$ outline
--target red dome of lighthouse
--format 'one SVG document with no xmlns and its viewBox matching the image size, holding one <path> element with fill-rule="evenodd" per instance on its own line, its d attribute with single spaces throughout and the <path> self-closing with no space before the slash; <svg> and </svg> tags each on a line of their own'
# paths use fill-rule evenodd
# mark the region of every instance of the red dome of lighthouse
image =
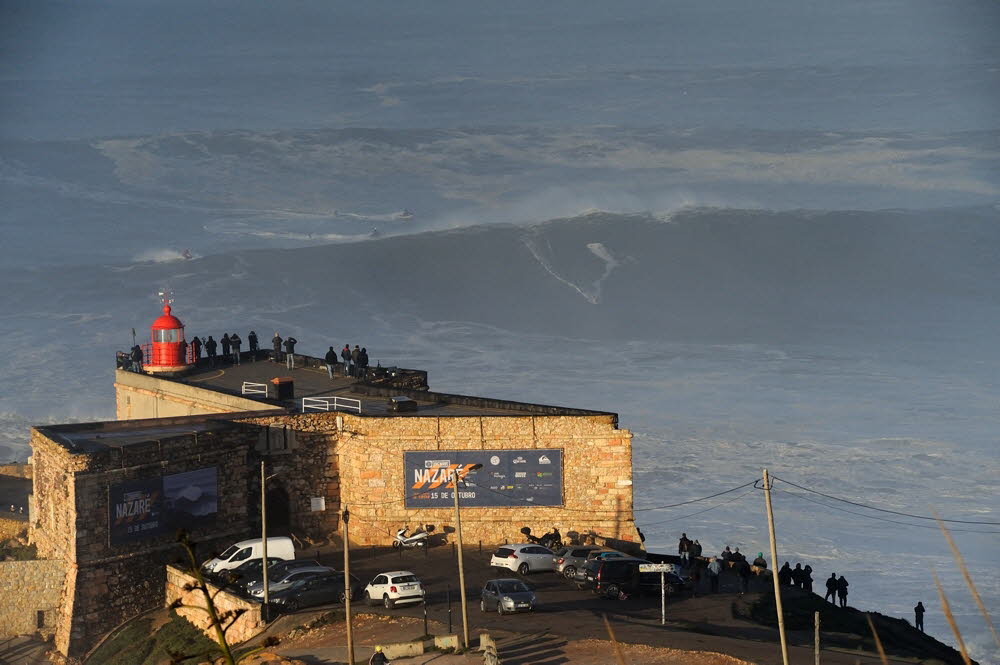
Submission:
<svg viewBox="0 0 1000 665">
<path fill-rule="evenodd" d="M 185 371 L 190 368 L 191 364 L 184 332 L 184 324 L 176 317 L 171 314 L 170 302 L 165 295 L 163 314 L 154 321 L 150 327 L 151 344 L 144 367 L 146 372 L 155 373 L 160 372 L 174 374 Z"/>
<path fill-rule="evenodd" d="M 163 315 L 156 319 L 151 326 L 151 330 L 181 329 L 185 327 L 180 320 L 171 314 L 171 308 L 169 304 L 165 302 L 163 310 Z"/>
</svg>

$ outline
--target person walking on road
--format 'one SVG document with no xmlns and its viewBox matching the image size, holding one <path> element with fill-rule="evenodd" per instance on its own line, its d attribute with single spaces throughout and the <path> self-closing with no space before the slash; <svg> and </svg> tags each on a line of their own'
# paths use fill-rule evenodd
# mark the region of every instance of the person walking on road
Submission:
<svg viewBox="0 0 1000 665">
<path fill-rule="evenodd" d="M 288 369 L 294 369 L 294 354 L 295 344 L 297 343 L 297 339 L 290 335 L 285 339 L 284 344 L 287 362 L 286 365 Z"/>
<path fill-rule="evenodd" d="M 839 601 L 840 608 L 846 608 L 847 604 L 848 588 L 849 584 L 845 577 L 842 575 L 836 580 L 836 588 Z"/>
<path fill-rule="evenodd" d="M 924 617 L 925 609 L 921 602 L 917 602 L 919 603 L 914 607 L 915 617 L 915 627 L 924 633 Z"/>
<path fill-rule="evenodd" d="M 275 332 L 272 341 L 272 345 L 273 353 L 271 358 L 272 362 L 279 362 L 283 359 L 281 358 L 283 340 L 280 336 L 278 332 Z"/>
<path fill-rule="evenodd" d="M 826 581 L 826 593 L 823 600 L 828 600 L 832 603 L 836 604 L 837 578 L 836 573 L 832 573 L 830 577 Z"/>
<path fill-rule="evenodd" d="M 333 369 L 337 362 L 338 357 L 336 352 L 331 345 L 328 351 L 325 356 L 325 360 L 327 367 L 328 375 L 331 380 L 333 379 Z"/>
<path fill-rule="evenodd" d="M 384 654 L 381 646 L 376 646 L 375 651 L 368 661 L 369 665 L 386 665 L 390 662 Z"/>
</svg>

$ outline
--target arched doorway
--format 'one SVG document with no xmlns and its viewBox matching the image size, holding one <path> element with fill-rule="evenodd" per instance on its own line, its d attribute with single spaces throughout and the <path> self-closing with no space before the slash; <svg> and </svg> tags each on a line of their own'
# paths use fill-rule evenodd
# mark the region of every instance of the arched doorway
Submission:
<svg viewBox="0 0 1000 665">
<path fill-rule="evenodd" d="M 282 486 L 275 486 L 267 490 L 267 521 L 268 535 L 281 536 L 290 535 L 290 502 L 288 494 Z"/>
</svg>

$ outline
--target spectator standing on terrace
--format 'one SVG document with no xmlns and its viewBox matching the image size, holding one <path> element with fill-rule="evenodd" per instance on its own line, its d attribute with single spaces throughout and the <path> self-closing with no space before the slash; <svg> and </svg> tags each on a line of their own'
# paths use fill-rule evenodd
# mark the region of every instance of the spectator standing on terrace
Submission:
<svg viewBox="0 0 1000 665">
<path fill-rule="evenodd" d="M 354 374 L 356 377 L 360 376 L 360 359 L 361 357 L 359 345 L 355 345 L 353 350 L 351 352 L 351 360 L 354 366 Z"/>
<path fill-rule="evenodd" d="M 836 580 L 836 588 L 839 601 L 840 607 L 845 608 L 847 607 L 848 588 L 849 584 L 845 577 L 842 575 Z"/>
<path fill-rule="evenodd" d="M 721 555 L 722 560 L 727 563 L 732 560 L 732 553 L 729 546 L 727 545 Z"/>
<path fill-rule="evenodd" d="M 132 348 L 130 356 L 133 364 L 133 371 L 140 373 L 143 371 L 143 363 L 144 357 L 142 349 L 140 345 L 136 345 Z"/>
<path fill-rule="evenodd" d="M 256 355 L 259 349 L 259 343 L 258 338 L 255 331 L 251 330 L 247 338 L 250 354 L 251 352 L 252 361 L 256 361 Z"/>
<path fill-rule="evenodd" d="M 722 569 L 722 565 L 719 558 L 712 557 L 708 565 L 706 570 L 710 583 L 710 588 L 712 593 L 717 593 L 719 590 L 719 579 Z"/>
<path fill-rule="evenodd" d="M 791 579 L 793 585 L 800 588 L 804 588 L 803 570 L 799 561 L 791 572 Z"/>
<path fill-rule="evenodd" d="M 230 342 L 232 349 L 232 357 L 235 365 L 240 365 L 240 353 L 242 340 L 237 333 L 234 333 L 230 338 Z"/>
<path fill-rule="evenodd" d="M 767 569 L 767 563 L 763 556 L 762 552 L 758 552 L 757 557 L 752 561 L 752 566 L 755 570 L 753 571 L 759 574 L 763 571 Z"/>
<path fill-rule="evenodd" d="M 201 358 L 202 342 L 199 337 L 195 336 L 191 342 L 191 347 L 193 351 L 194 361 L 197 365 Z"/>
<path fill-rule="evenodd" d="M 702 554 L 703 548 L 699 541 L 696 538 L 690 548 L 691 560 L 697 560 Z"/>
<path fill-rule="evenodd" d="M 272 345 L 273 351 L 272 358 L 272 362 L 280 362 L 282 358 L 281 357 L 283 340 L 276 331 L 272 339 Z"/>
<path fill-rule="evenodd" d="M 348 376 L 353 376 L 353 368 L 351 358 L 351 353 L 349 344 L 345 344 L 344 348 L 341 351 L 340 355 L 344 362 L 345 366 L 345 371 Z"/>
<path fill-rule="evenodd" d="M 745 557 L 736 562 L 734 566 L 740 579 L 740 592 L 741 594 L 749 592 L 749 582 L 751 574 L 750 565 L 745 558 Z"/>
<path fill-rule="evenodd" d="M 832 573 L 830 577 L 826 581 L 826 593 L 824 599 L 836 604 L 837 578 L 836 573 Z"/>
<path fill-rule="evenodd" d="M 210 334 L 204 344 L 209 363 L 209 367 L 214 367 L 217 353 L 217 343 Z"/>
<path fill-rule="evenodd" d="M 286 355 L 288 369 L 294 369 L 294 356 L 295 344 L 297 343 L 297 339 L 290 335 L 285 339 L 284 344 Z"/>
<path fill-rule="evenodd" d="M 919 603 L 914 607 L 915 617 L 915 627 L 919 629 L 922 632 L 924 632 L 924 617 L 925 609 L 921 602 L 917 602 Z"/>
<path fill-rule="evenodd" d="M 812 568 L 807 564 L 803 569 L 802 579 L 803 581 L 803 587 L 807 592 L 812 592 L 812 586 L 813 582 L 812 573 Z"/>
<path fill-rule="evenodd" d="M 179 344 L 181 362 L 187 365 L 187 359 L 188 343 L 182 339 Z"/>
<path fill-rule="evenodd" d="M 337 359 L 338 357 L 336 352 L 331 345 L 328 351 L 325 356 L 325 360 L 327 367 L 328 375 L 331 380 L 333 379 L 333 368 L 337 363 Z"/>
<path fill-rule="evenodd" d="M 778 572 L 778 577 L 779 585 L 786 586 L 791 585 L 793 581 L 793 574 L 789 562 L 786 561 Z"/>
<path fill-rule="evenodd" d="M 231 341 L 228 333 L 224 333 L 220 341 L 221 343 L 221 349 L 223 358 L 230 359 L 231 353 Z"/>
<path fill-rule="evenodd" d="M 360 352 L 359 358 L 361 371 L 361 377 L 364 378 L 367 376 L 367 371 L 369 364 L 369 360 L 367 350 L 363 347 Z"/>
<path fill-rule="evenodd" d="M 686 567 L 690 561 L 690 549 L 692 544 L 691 540 L 687 538 L 686 533 L 682 533 L 678 546 L 678 551 L 680 558 L 681 565 Z"/>
</svg>

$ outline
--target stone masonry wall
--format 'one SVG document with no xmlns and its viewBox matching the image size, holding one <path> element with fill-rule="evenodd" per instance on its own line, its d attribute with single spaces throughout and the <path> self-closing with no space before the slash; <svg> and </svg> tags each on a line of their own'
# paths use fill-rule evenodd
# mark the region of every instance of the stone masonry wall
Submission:
<svg viewBox="0 0 1000 665">
<path fill-rule="evenodd" d="M 202 590 L 185 589 L 186 586 L 196 584 L 196 578 L 173 566 L 166 566 L 165 605 L 169 606 L 178 600 L 182 605 L 176 609 L 177 613 L 203 632 L 208 638 L 217 641 L 215 630 L 211 628 L 210 619 L 205 609 L 206 603 Z M 261 613 L 261 605 L 243 599 L 233 594 L 219 591 L 218 587 L 208 583 L 207 588 L 214 598 L 213 604 L 220 615 L 232 611 L 242 611 L 241 615 L 226 632 L 227 641 L 231 644 L 241 643 L 260 633 L 265 626 Z"/>
<path fill-rule="evenodd" d="M 63 561 L 67 569 L 67 586 L 56 621 L 55 642 L 62 654 L 77 655 L 89 648 L 104 631 L 143 611 L 162 605 L 165 585 L 165 565 L 184 555 L 171 533 L 113 546 L 109 533 L 109 486 L 137 479 L 157 477 L 212 466 L 218 467 L 219 510 L 214 527 L 192 531 L 191 538 L 201 544 L 198 553 L 201 559 L 247 535 L 248 457 L 250 447 L 257 438 L 256 427 L 238 426 L 230 429 L 178 436 L 129 445 L 125 454 L 116 449 L 87 454 L 73 454 L 35 429 L 32 439 L 36 500 L 40 509 L 30 535 L 39 548 L 39 556 Z"/>
<path fill-rule="evenodd" d="M 388 544 L 394 531 L 404 525 L 434 524 L 437 533 L 450 532 L 454 526 L 453 509 L 406 509 L 402 497 L 411 487 L 404 477 L 403 452 L 420 450 L 514 449 L 557 448 L 563 450 L 563 506 L 466 507 L 462 509 L 463 539 L 468 543 L 524 542 L 520 527 L 527 526 L 538 536 L 556 525 L 564 535 L 569 532 L 592 533 L 608 538 L 639 542 L 633 518 L 631 432 L 614 428 L 614 416 L 524 416 L 365 418 L 344 414 L 344 432 L 339 443 L 340 455 L 341 501 L 351 509 L 351 538 L 365 544 Z"/>
<path fill-rule="evenodd" d="M 46 639 L 54 634 L 58 611 L 65 578 L 65 562 L 48 560 L 0 562 L 0 597 L 3 601 L 0 605 L 0 639 L 24 635 L 39 634 Z M 39 626 L 38 612 L 42 612 L 42 620 Z"/>
<path fill-rule="evenodd" d="M 271 404 L 151 376 L 116 369 L 116 419 L 121 420 L 143 419 L 205 414 L 256 411 L 281 408 Z"/>
<path fill-rule="evenodd" d="M 16 537 L 28 529 L 28 522 L 23 520 L 7 518 L 0 516 L 0 541 L 11 539 Z"/>
</svg>

